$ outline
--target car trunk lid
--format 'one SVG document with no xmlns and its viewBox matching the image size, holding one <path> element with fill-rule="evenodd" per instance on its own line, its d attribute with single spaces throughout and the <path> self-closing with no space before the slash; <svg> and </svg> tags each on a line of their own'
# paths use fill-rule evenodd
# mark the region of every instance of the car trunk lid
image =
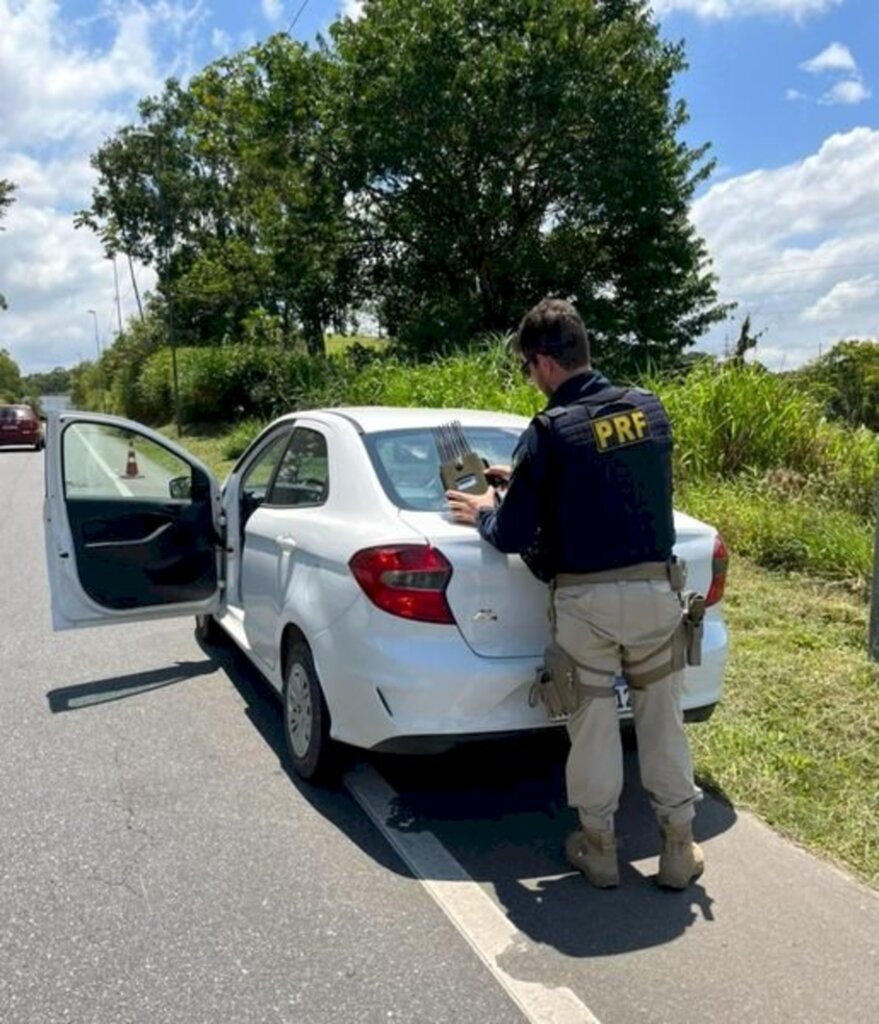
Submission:
<svg viewBox="0 0 879 1024">
<path fill-rule="evenodd" d="M 483 657 L 536 656 L 542 654 L 550 635 L 548 587 L 536 579 L 517 555 L 504 555 L 482 540 L 474 529 L 457 524 L 445 513 L 402 510 L 399 516 L 449 559 L 453 572 L 446 591 L 448 602 L 462 636 L 474 652 Z M 714 531 L 704 523 L 676 511 L 675 520 L 677 540 L 674 552 L 687 563 L 687 588 L 707 594 L 711 584 Z"/>
<path fill-rule="evenodd" d="M 444 513 L 402 510 L 400 516 L 446 557 L 452 566 L 452 575 L 445 594 L 462 636 L 474 652 L 485 657 L 533 656 L 541 654 L 549 638 L 549 592 L 547 586 L 536 579 L 517 555 L 503 555 L 481 539 L 474 529 L 456 524 Z"/>
</svg>

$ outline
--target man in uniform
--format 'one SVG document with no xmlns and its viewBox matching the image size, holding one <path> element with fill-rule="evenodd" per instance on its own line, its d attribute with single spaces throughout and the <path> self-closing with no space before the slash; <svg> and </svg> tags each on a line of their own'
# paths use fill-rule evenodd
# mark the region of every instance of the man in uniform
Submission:
<svg viewBox="0 0 879 1024">
<path fill-rule="evenodd" d="M 581 827 L 566 839 L 568 861 L 596 887 L 609 888 L 619 883 L 614 820 L 623 784 L 622 750 L 614 689 L 615 679 L 624 674 L 629 684 L 642 780 L 658 818 L 662 844 L 657 882 L 665 888 L 684 889 L 703 872 L 703 857 L 691 834 L 694 805 L 698 798 L 680 702 L 683 672 L 675 652 L 682 614 L 680 581 L 672 584 L 674 542 L 670 424 L 659 399 L 648 391 L 615 387 L 591 366 L 588 334 L 574 307 L 566 301 L 546 298 L 525 315 L 513 343 L 523 373 L 549 398 L 548 407 L 531 422 L 514 452 L 512 470 L 494 466 L 488 474 L 508 478 L 506 494 L 498 506 L 493 489 L 481 496 L 447 491 L 448 506 L 457 522 L 475 525 L 483 538 L 504 553 L 520 553 L 535 574 L 550 583 L 555 646 L 571 666 L 579 705 L 567 720 L 571 746 L 566 768 L 568 802 L 578 810 Z"/>
</svg>

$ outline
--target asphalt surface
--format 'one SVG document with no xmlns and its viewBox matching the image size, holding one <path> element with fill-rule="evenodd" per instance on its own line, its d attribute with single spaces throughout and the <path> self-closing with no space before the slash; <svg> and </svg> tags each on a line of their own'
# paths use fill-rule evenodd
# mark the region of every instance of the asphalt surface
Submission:
<svg viewBox="0 0 879 1024">
<path fill-rule="evenodd" d="M 527 1020 L 480 956 L 478 941 L 454 925 L 343 786 L 320 789 L 296 781 L 288 771 L 276 702 L 268 686 L 232 647 L 203 651 L 186 620 L 53 634 L 50 627 L 41 524 L 42 455 L 0 450 L 0 1024 L 249 1024 L 253 1022 L 514 1022 Z M 658 844 L 630 751 L 620 826 L 624 884 L 614 892 L 596 892 L 566 869 L 559 848 L 574 819 L 564 803 L 562 742 L 547 736 L 539 742 L 483 744 L 440 758 L 373 758 L 350 751 L 349 770 L 371 766 L 397 791 L 384 830 L 401 837 L 434 836 L 485 895 L 516 931 L 496 965 L 511 977 L 553 990 L 568 987 L 602 1024 L 638 1022 L 847 1022 L 874 1017 L 879 1001 L 879 900 L 875 894 L 718 799 L 705 798 L 696 819 L 708 862 L 704 878 L 686 894 L 661 893 L 652 884 Z"/>
</svg>

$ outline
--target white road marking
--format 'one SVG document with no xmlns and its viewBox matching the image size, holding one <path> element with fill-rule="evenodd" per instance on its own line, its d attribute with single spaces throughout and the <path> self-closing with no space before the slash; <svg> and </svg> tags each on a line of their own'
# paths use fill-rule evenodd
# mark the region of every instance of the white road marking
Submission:
<svg viewBox="0 0 879 1024">
<path fill-rule="evenodd" d="M 431 832 L 401 832 L 390 823 L 397 794 L 371 766 L 361 763 L 345 775 L 344 782 L 348 790 L 523 1013 L 532 1024 L 601 1024 L 588 1007 L 567 987 L 551 988 L 536 982 L 523 981 L 512 976 L 500 966 L 499 959 L 504 953 L 528 941 Z"/>
<path fill-rule="evenodd" d="M 84 432 L 80 432 L 79 438 L 89 450 L 97 463 L 106 474 L 122 496 L 128 497 L 132 497 L 132 491 L 122 483 L 117 474 L 115 474 L 103 458 L 90 443 L 86 437 Z"/>
</svg>

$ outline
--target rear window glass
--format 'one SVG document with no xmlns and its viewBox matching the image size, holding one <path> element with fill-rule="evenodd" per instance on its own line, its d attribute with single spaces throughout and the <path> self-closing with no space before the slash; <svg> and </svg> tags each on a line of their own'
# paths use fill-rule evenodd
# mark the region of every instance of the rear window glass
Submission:
<svg viewBox="0 0 879 1024">
<path fill-rule="evenodd" d="M 23 407 L 5 406 L 7 407 L 0 407 L 0 421 L 12 422 L 23 420 L 28 420 L 34 418 L 34 414 L 30 409 Z"/>
<path fill-rule="evenodd" d="M 364 436 L 364 440 L 379 478 L 387 495 L 394 504 L 403 509 L 423 511 L 443 511 L 447 508 L 439 472 L 440 462 L 432 430 L 428 428 L 384 432 Z M 512 454 L 521 432 L 512 428 L 486 427 L 464 427 L 464 433 L 472 450 L 482 457 L 488 465 L 510 465 Z"/>
</svg>

